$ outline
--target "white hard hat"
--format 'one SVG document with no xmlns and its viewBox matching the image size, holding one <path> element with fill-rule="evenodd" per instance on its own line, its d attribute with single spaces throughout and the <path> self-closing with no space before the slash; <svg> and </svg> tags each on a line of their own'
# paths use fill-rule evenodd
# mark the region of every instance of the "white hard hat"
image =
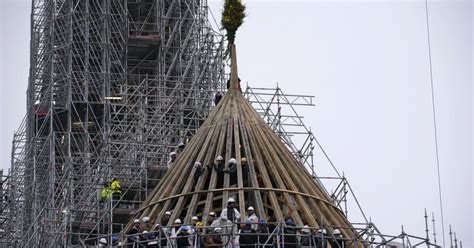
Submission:
<svg viewBox="0 0 474 248">
<path fill-rule="evenodd" d="M 101 238 L 99 241 L 100 244 L 107 244 L 107 240 L 105 238 Z"/>
<path fill-rule="evenodd" d="M 145 233 L 145 234 L 149 232 L 146 230 L 145 230 L 141 233 Z"/>
<path fill-rule="evenodd" d="M 209 216 L 214 216 L 215 218 L 216 214 L 215 212 L 211 212 L 210 211 Z"/>
<path fill-rule="evenodd" d="M 227 202 L 228 203 L 235 203 L 235 200 L 233 198 L 229 198 Z"/>
<path fill-rule="evenodd" d="M 318 233 L 321 233 L 326 234 L 327 233 L 325 229 L 320 229 L 319 228 Z"/>
<path fill-rule="evenodd" d="M 155 224 L 154 227 L 160 227 L 162 225 L 158 223 L 159 224 Z"/>
<path fill-rule="evenodd" d="M 251 205 L 250 208 L 249 206 L 247 210 L 250 211 L 254 211 L 254 209 Z"/>
<path fill-rule="evenodd" d="M 333 232 L 334 235 L 340 235 L 341 233 L 339 229 L 335 229 Z"/>
<path fill-rule="evenodd" d="M 197 216 L 193 216 L 191 219 L 191 220 L 195 220 L 198 221 L 199 220 Z"/>
<path fill-rule="evenodd" d="M 177 153 L 176 152 L 172 152 L 171 151 L 170 156 L 177 155 Z"/>
<path fill-rule="evenodd" d="M 136 223 L 140 223 L 139 219 L 134 219 L 133 223 L 136 224 Z"/>
<path fill-rule="evenodd" d="M 201 163 L 199 162 L 195 162 L 195 164 L 193 165 L 197 166 L 201 166 Z"/>
<path fill-rule="evenodd" d="M 170 211 L 166 211 L 164 215 L 171 215 L 171 212 Z"/>
<path fill-rule="evenodd" d="M 178 145 L 178 147 L 181 147 L 186 145 L 182 142 L 181 141 Z"/>
<path fill-rule="evenodd" d="M 220 155 L 216 157 L 216 161 L 220 161 L 224 160 L 222 156 L 220 156 Z"/>
<path fill-rule="evenodd" d="M 150 219 L 150 218 L 146 216 L 142 218 L 142 222 L 147 223 Z"/>
<path fill-rule="evenodd" d="M 302 229 L 301 230 L 302 232 L 307 234 L 310 233 L 310 230 L 308 225 L 304 225 Z"/>
<path fill-rule="evenodd" d="M 237 160 L 235 158 L 231 158 L 229 161 L 230 164 L 237 164 Z"/>
<path fill-rule="evenodd" d="M 176 224 L 182 224 L 181 220 L 179 219 L 177 219 L 173 222 Z"/>
<path fill-rule="evenodd" d="M 218 227 L 217 226 L 214 230 L 215 233 L 221 233 L 222 232 L 222 228 Z"/>
<path fill-rule="evenodd" d="M 118 242 L 118 245 L 119 247 L 123 245 L 123 243 L 122 242 Z"/>
</svg>

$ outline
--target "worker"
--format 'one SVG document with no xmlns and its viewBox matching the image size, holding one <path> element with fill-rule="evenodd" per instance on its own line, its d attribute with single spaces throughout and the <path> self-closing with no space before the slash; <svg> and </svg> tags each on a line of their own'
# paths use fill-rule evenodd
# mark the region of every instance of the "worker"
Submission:
<svg viewBox="0 0 474 248">
<path fill-rule="evenodd" d="M 241 79 L 239 77 L 238 79 L 238 88 L 240 92 L 242 92 L 240 84 L 241 83 Z M 227 89 L 231 88 L 230 87 L 230 79 L 228 79 L 227 84 Z"/>
<path fill-rule="evenodd" d="M 249 166 L 247 166 L 247 161 L 246 157 L 242 157 L 241 160 L 242 173 L 243 183 L 245 185 L 249 185 L 249 177 L 250 179 L 249 170 Z"/>
<path fill-rule="evenodd" d="M 161 244 L 161 247 L 166 247 L 168 244 L 168 239 L 170 235 L 169 231 L 168 233 L 169 228 L 164 227 L 160 224 L 155 224 L 154 229 L 153 229 L 155 233 L 154 232 L 154 237 L 157 242 L 156 243 L 158 248 L 158 244 Z"/>
<path fill-rule="evenodd" d="M 242 223 L 240 226 L 239 243 L 240 247 L 255 247 L 255 244 L 257 244 L 257 235 L 255 229 L 252 229 L 252 222 L 248 221 L 245 222 L 247 223 Z"/>
<path fill-rule="evenodd" d="M 198 217 L 197 216 L 193 216 L 191 219 L 191 221 L 190 225 L 189 232 L 191 235 L 189 238 L 190 241 L 193 245 L 195 248 L 199 239 L 195 238 L 198 236 L 200 236 L 202 229 L 202 222 L 200 222 Z M 198 222 L 199 224 L 200 227 L 198 227 Z"/>
<path fill-rule="evenodd" d="M 178 231 L 181 227 L 182 226 L 182 222 L 181 219 L 176 219 L 174 222 L 174 223 L 171 228 L 171 235 L 172 237 L 176 237 Z"/>
<path fill-rule="evenodd" d="M 148 241 L 149 239 L 148 232 L 149 234 L 148 230 L 143 230 L 139 236 L 139 245 L 140 243 L 139 247 L 147 247 Z"/>
<path fill-rule="evenodd" d="M 246 221 L 252 223 L 252 229 L 256 231 L 258 228 L 258 224 L 259 220 L 256 214 L 255 213 L 254 208 L 251 206 L 249 206 L 247 210 L 248 217 Z"/>
<path fill-rule="evenodd" d="M 191 235 L 189 227 L 184 225 L 180 225 L 182 224 L 180 219 L 177 219 L 175 222 L 176 226 L 173 228 L 173 232 L 172 236 L 175 240 L 176 247 L 180 248 L 183 247 L 189 247 L 190 245 L 190 237 Z"/>
<path fill-rule="evenodd" d="M 148 240 L 147 247 L 152 248 L 158 248 L 159 246 L 159 242 L 161 227 L 160 229 L 161 225 L 159 224 L 155 224 L 148 234 Z M 166 246 L 166 243 L 165 244 Z"/>
<path fill-rule="evenodd" d="M 188 226 L 182 226 L 178 231 L 178 232 L 176 235 L 176 243 L 178 248 L 185 247 L 190 247 L 192 243 L 191 242 L 191 234 L 190 230 Z"/>
<path fill-rule="evenodd" d="M 336 239 L 332 242 L 331 247 L 338 248 L 344 248 L 346 247 L 345 242 L 343 238 L 340 230 L 338 229 L 334 229 L 333 234 L 335 238 Z"/>
<path fill-rule="evenodd" d="M 195 167 L 194 176 L 193 174 L 195 184 L 196 184 L 200 176 L 201 176 L 205 169 L 200 162 L 195 162 L 194 167 Z"/>
<path fill-rule="evenodd" d="M 173 152 L 170 153 L 170 159 L 169 159 L 167 164 L 168 168 L 168 169 L 172 169 L 171 168 L 173 165 L 177 157 L 177 153 L 173 151 Z"/>
<path fill-rule="evenodd" d="M 214 170 L 216 171 L 217 175 L 217 184 L 216 188 L 222 188 L 223 186 L 224 175 L 225 165 L 223 157 L 219 155 L 218 157 L 217 155 L 214 165 Z"/>
<path fill-rule="evenodd" d="M 138 219 L 134 219 L 132 228 L 130 230 L 127 234 L 127 243 L 129 243 L 129 247 L 134 247 L 134 244 L 138 241 L 138 237 L 137 234 L 141 231 L 139 230 L 140 226 L 140 220 Z"/>
<path fill-rule="evenodd" d="M 184 142 L 180 142 L 178 145 L 177 149 L 177 153 L 180 154 L 184 149 L 186 145 Z"/>
<path fill-rule="evenodd" d="M 160 221 L 162 226 L 164 227 L 168 226 L 169 221 L 171 216 L 171 212 L 170 211 L 166 211 L 161 219 L 161 221 Z"/>
<path fill-rule="evenodd" d="M 99 245 L 97 246 L 102 247 L 107 247 L 107 242 L 106 238 L 100 238 L 99 243 Z"/>
<path fill-rule="evenodd" d="M 300 234 L 300 239 L 299 244 L 300 242 L 300 247 L 307 247 L 307 248 L 311 247 L 313 241 L 311 231 L 308 225 L 304 225 L 302 229 L 301 227 Z"/>
<path fill-rule="evenodd" d="M 147 230 L 151 229 L 149 227 L 150 223 L 149 222 L 150 218 L 147 216 L 143 217 L 142 217 L 141 221 L 142 225 L 141 230 L 144 231 L 142 230 Z"/>
<path fill-rule="evenodd" d="M 107 183 L 104 183 L 104 186 L 102 190 L 101 191 L 102 200 L 104 201 L 112 199 L 112 191 L 110 187 L 109 188 L 109 183 L 105 182 Z"/>
<path fill-rule="evenodd" d="M 193 242 L 194 247 L 205 247 L 205 237 L 202 236 L 204 232 L 204 224 L 201 220 L 196 223 L 194 235 L 193 240 L 194 238 L 194 244 Z"/>
<path fill-rule="evenodd" d="M 113 199 L 120 199 L 122 192 L 122 187 L 120 182 L 117 178 L 113 178 L 111 184 L 112 196 Z"/>
<path fill-rule="evenodd" d="M 207 223 L 205 224 L 206 228 L 205 227 L 205 232 L 208 234 L 212 232 L 213 232 L 214 227 L 211 227 L 213 223 L 216 219 L 216 213 L 214 212 L 210 212 L 207 219 Z"/>
<path fill-rule="evenodd" d="M 215 94 L 214 101 L 216 107 L 221 100 L 223 96 L 221 92 L 218 92 Z"/>
<path fill-rule="evenodd" d="M 296 225 L 295 224 L 291 218 L 288 218 L 286 221 L 286 225 L 284 228 L 284 235 L 283 239 L 284 245 L 285 248 L 296 248 L 298 245 L 297 238 L 297 234 L 295 228 Z"/>
<path fill-rule="evenodd" d="M 195 227 L 199 221 L 199 217 L 195 216 L 192 216 L 191 221 L 191 226 Z"/>
<path fill-rule="evenodd" d="M 115 235 L 112 235 L 111 238 L 111 242 L 113 247 L 119 246 L 118 245 L 119 241 L 119 237 Z"/>
<path fill-rule="evenodd" d="M 270 232 L 266 221 L 264 218 L 260 217 L 258 221 L 258 226 L 257 230 L 258 236 L 258 243 L 261 244 L 265 244 L 268 238 Z"/>
<path fill-rule="evenodd" d="M 227 202 L 227 208 L 224 208 L 221 213 L 221 217 L 225 216 L 229 220 L 233 223 L 237 222 L 239 221 L 241 216 L 239 212 L 235 207 L 236 202 L 235 202 L 234 198 L 229 198 Z"/>
<path fill-rule="evenodd" d="M 317 248 L 326 248 L 328 247 L 327 236 L 326 238 L 327 233 L 325 229 L 321 227 L 318 231 L 316 235 L 315 236 L 315 243 Z"/>
<path fill-rule="evenodd" d="M 212 224 L 215 219 L 216 221 L 216 213 L 214 212 L 210 212 L 208 216 L 207 222 L 207 226 L 211 226 L 211 224 Z"/>
<path fill-rule="evenodd" d="M 225 172 L 230 174 L 230 181 L 229 183 L 231 186 L 237 183 L 237 161 L 235 158 L 231 158 L 228 162 L 228 169 L 227 169 L 223 172 Z"/>
</svg>

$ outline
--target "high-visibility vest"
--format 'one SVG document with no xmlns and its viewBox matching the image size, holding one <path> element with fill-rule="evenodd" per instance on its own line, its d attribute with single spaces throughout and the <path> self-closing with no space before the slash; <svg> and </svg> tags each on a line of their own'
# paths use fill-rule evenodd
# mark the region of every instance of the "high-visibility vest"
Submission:
<svg viewBox="0 0 474 248">
<path fill-rule="evenodd" d="M 121 193 L 122 189 L 121 183 L 117 180 L 114 180 L 111 184 L 111 189 L 113 193 Z"/>
<path fill-rule="evenodd" d="M 103 188 L 101 192 L 101 195 L 103 199 L 111 199 L 112 197 L 112 190 L 110 188 L 106 187 L 107 188 Z"/>
</svg>

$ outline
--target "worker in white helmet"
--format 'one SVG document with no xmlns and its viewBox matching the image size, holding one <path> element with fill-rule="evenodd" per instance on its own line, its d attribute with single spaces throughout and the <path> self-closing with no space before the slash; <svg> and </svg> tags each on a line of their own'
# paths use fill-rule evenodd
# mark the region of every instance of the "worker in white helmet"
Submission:
<svg viewBox="0 0 474 248">
<path fill-rule="evenodd" d="M 140 229 L 141 231 L 145 230 L 149 230 L 150 228 L 150 218 L 148 216 L 144 216 L 143 218 L 142 216 L 141 223 L 141 229 Z"/>
<path fill-rule="evenodd" d="M 205 169 L 200 162 L 195 162 L 194 167 L 195 169 L 193 177 L 194 177 L 194 183 L 196 184 L 200 176 L 201 176 Z"/>
<path fill-rule="evenodd" d="M 345 242 L 342 235 L 341 231 L 338 229 L 334 229 L 333 232 L 333 234 L 335 238 L 332 243 L 331 246 L 333 247 L 344 248 L 346 247 Z"/>
<path fill-rule="evenodd" d="M 99 245 L 97 246 L 102 247 L 107 247 L 107 242 L 106 238 L 100 238 L 99 241 Z"/>
<path fill-rule="evenodd" d="M 129 232 L 127 234 L 127 243 L 132 244 L 136 243 L 138 241 L 138 237 L 137 235 L 140 231 L 140 220 L 138 219 L 134 219 L 133 221 L 133 225 Z"/>
<path fill-rule="evenodd" d="M 312 243 L 312 234 L 310 229 L 308 225 L 304 225 L 300 230 L 300 236 L 299 234 L 300 239 L 299 244 L 301 248 L 310 248 Z"/>
<path fill-rule="evenodd" d="M 172 167 L 177 157 L 177 153 L 175 152 L 171 152 L 170 155 L 170 160 L 169 158 L 167 165 L 169 170 Z"/>
<path fill-rule="evenodd" d="M 225 163 L 223 157 L 219 155 L 219 156 L 216 157 L 213 167 L 217 174 L 217 183 L 216 188 L 222 188 L 223 186 L 224 177 Z"/>
<path fill-rule="evenodd" d="M 316 247 L 319 248 L 324 248 L 328 247 L 328 243 L 327 232 L 323 227 L 320 227 L 315 235 L 315 239 Z"/>
<path fill-rule="evenodd" d="M 256 231 L 258 228 L 258 217 L 255 213 L 255 211 L 253 207 L 251 206 L 249 206 L 247 210 L 248 217 L 246 221 L 252 223 L 251 228 Z"/>
<path fill-rule="evenodd" d="M 184 142 L 180 142 L 178 145 L 177 150 L 178 154 L 179 154 L 184 151 L 186 144 Z"/>
<path fill-rule="evenodd" d="M 229 176 L 230 179 L 229 182 L 230 186 L 237 184 L 237 161 L 235 158 L 231 158 L 228 162 L 228 166 L 226 170 L 224 172 L 231 174 Z"/>
<path fill-rule="evenodd" d="M 166 211 L 162 217 L 160 221 L 161 225 L 161 226 L 165 227 L 168 226 L 171 215 L 171 212 L 170 211 Z"/>
<path fill-rule="evenodd" d="M 173 224 L 172 226 L 171 235 L 171 236 L 175 236 L 178 230 L 182 225 L 182 223 L 181 219 L 176 219 Z"/>
<path fill-rule="evenodd" d="M 236 202 L 235 202 L 234 198 L 229 198 L 227 202 L 227 208 L 224 208 L 221 213 L 221 217 L 225 216 L 229 220 L 234 223 L 240 221 L 240 217 L 241 217 L 240 213 L 235 207 Z"/>
</svg>

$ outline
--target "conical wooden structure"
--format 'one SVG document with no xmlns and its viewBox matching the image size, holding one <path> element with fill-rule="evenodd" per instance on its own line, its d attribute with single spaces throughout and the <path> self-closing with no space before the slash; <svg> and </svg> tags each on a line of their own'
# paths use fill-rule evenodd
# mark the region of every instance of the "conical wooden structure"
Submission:
<svg viewBox="0 0 474 248">
<path fill-rule="evenodd" d="M 293 156 L 281 140 L 265 122 L 241 93 L 238 78 L 235 47 L 233 45 L 231 53 L 231 87 L 178 157 L 173 166 L 149 196 L 138 211 L 138 218 L 148 216 L 152 220 L 160 219 L 167 210 L 173 212 L 169 223 L 178 217 L 188 224 L 193 215 L 202 216 L 205 224 L 209 211 L 219 212 L 224 208 L 229 197 L 233 197 L 237 202 L 243 219 L 248 206 L 253 206 L 258 216 L 268 219 L 271 214 L 277 222 L 283 222 L 286 217 L 290 217 L 298 224 L 306 224 L 313 227 L 321 226 L 321 224 L 338 226 L 345 237 L 354 238 L 354 232 L 350 223 L 341 211 L 335 206 L 322 188 Z M 223 156 L 225 161 L 235 158 L 238 162 L 235 175 L 226 172 L 221 187 L 217 187 L 218 175 L 212 167 L 217 156 Z M 206 169 L 197 180 L 193 177 L 195 170 L 194 162 L 201 162 Z M 240 161 L 243 156 L 248 160 L 247 165 L 243 167 Z M 231 185 L 231 181 L 236 183 Z"/>
</svg>

